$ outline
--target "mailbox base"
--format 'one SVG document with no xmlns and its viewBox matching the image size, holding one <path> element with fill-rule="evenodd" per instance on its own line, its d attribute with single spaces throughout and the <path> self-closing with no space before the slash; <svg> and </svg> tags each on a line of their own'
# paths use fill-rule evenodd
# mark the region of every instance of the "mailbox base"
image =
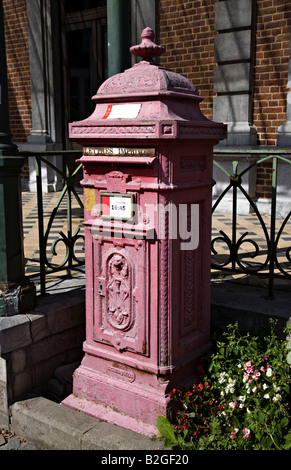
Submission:
<svg viewBox="0 0 291 470">
<path fill-rule="evenodd" d="M 104 360 L 86 353 L 81 366 L 74 372 L 73 393 L 62 402 L 64 406 L 80 411 L 95 418 L 147 436 L 158 437 L 159 433 L 156 427 L 156 420 L 159 415 L 166 417 L 171 408 L 172 403 L 168 393 L 174 386 L 184 387 L 190 389 L 198 379 L 196 372 L 202 354 L 209 349 L 209 344 L 200 349 L 198 354 L 188 364 L 171 371 L 167 374 L 163 375 L 139 369 L 114 361 Z"/>
<path fill-rule="evenodd" d="M 147 436 L 158 436 L 158 431 L 156 427 L 156 419 L 158 415 L 166 416 L 170 399 L 166 396 L 165 389 L 168 382 L 160 384 L 156 379 L 156 387 L 144 386 L 127 381 L 119 380 L 106 377 L 105 375 L 81 365 L 74 374 L 74 386 L 73 393 L 66 398 L 62 403 L 63 405 L 80 411 L 101 420 Z"/>
</svg>

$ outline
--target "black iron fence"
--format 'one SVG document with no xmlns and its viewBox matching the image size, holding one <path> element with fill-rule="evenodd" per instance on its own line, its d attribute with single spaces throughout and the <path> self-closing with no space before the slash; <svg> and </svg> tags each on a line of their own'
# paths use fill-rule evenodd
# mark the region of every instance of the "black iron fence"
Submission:
<svg viewBox="0 0 291 470">
<path fill-rule="evenodd" d="M 291 280 L 291 242 L 285 236 L 285 245 L 281 248 L 280 243 L 289 224 L 291 210 L 283 217 L 277 217 L 277 189 L 278 164 L 283 162 L 289 165 L 291 161 L 291 151 L 278 149 L 243 150 L 231 149 L 215 149 L 214 164 L 229 180 L 213 205 L 213 219 L 219 211 L 219 204 L 227 197 L 230 202 L 229 217 L 231 222 L 224 226 L 212 237 L 211 248 L 212 259 L 211 264 L 212 270 L 220 275 L 224 273 L 254 275 L 266 279 L 268 284 L 268 295 L 271 299 L 274 295 L 274 279 L 280 276 Z M 39 271 L 33 275 L 40 275 L 40 290 L 43 295 L 46 290 L 46 278 L 48 274 L 65 271 L 69 276 L 72 270 L 82 270 L 84 265 L 84 256 L 77 256 L 75 252 L 76 243 L 84 240 L 80 223 L 76 230 L 72 230 L 72 201 L 75 200 L 83 212 L 81 189 L 77 189 L 82 173 L 81 165 L 71 165 L 81 153 L 77 151 L 47 152 L 21 152 L 25 157 L 34 157 L 36 166 L 37 204 L 39 256 Z M 257 205 L 256 198 L 250 196 L 245 188 L 244 179 L 248 178 L 249 172 L 267 162 L 271 162 L 271 184 L 270 211 L 267 217 L 260 211 Z M 62 189 L 58 195 L 58 199 L 49 217 L 45 228 L 42 184 L 42 164 L 46 164 L 62 178 Z M 66 233 L 62 229 L 50 245 L 50 257 L 48 257 L 48 242 L 52 226 L 61 205 L 66 200 Z M 251 232 L 242 227 L 239 220 L 240 214 L 241 197 L 247 201 L 252 218 L 257 220 L 256 230 Z M 57 254 L 57 248 L 61 243 L 65 249 L 62 261 L 56 263 L 52 261 Z M 50 156 L 57 154 L 63 157 L 62 169 L 51 163 Z M 254 160 L 240 172 L 240 165 L 238 161 L 242 156 L 250 157 Z M 231 155 L 232 165 L 232 172 L 220 161 L 227 155 Z M 258 234 L 259 230 L 261 234 L 258 242 Z"/>
<path fill-rule="evenodd" d="M 72 270 L 79 271 L 84 264 L 84 257 L 80 257 L 76 255 L 75 250 L 76 243 L 81 240 L 84 242 L 84 235 L 80 232 L 81 226 L 80 224 L 74 232 L 72 226 L 72 203 L 74 197 L 83 212 L 83 206 L 82 197 L 79 193 L 76 188 L 82 176 L 82 165 L 74 165 L 75 159 L 82 154 L 78 151 L 47 151 L 43 152 L 21 152 L 23 156 L 35 158 L 37 201 L 38 236 L 39 254 L 39 270 L 34 274 L 29 274 L 30 277 L 39 276 L 40 280 L 40 292 L 43 296 L 46 291 L 46 276 L 53 273 L 64 272 L 69 276 Z M 42 181 L 42 164 L 46 165 L 54 171 L 61 178 L 62 184 L 62 189 L 58 195 L 58 198 L 52 211 L 48 219 L 46 227 L 44 227 L 44 211 Z M 64 201 L 66 205 L 65 215 L 62 208 L 62 218 L 66 218 L 66 234 L 63 230 L 59 231 L 58 235 L 50 244 L 50 252 L 51 256 L 48 256 L 48 242 L 53 224 Z M 62 163 L 61 167 L 51 164 L 50 157 L 56 155 L 62 156 Z M 61 243 L 64 247 L 62 261 L 54 262 L 58 253 L 58 247 Z"/>
<path fill-rule="evenodd" d="M 231 217 L 230 229 L 228 233 L 223 229 L 219 230 L 219 235 L 212 237 L 211 248 L 212 259 L 211 268 L 221 273 L 243 273 L 249 275 L 254 275 L 266 279 L 268 288 L 268 298 L 274 298 L 274 279 L 280 276 L 291 280 L 291 243 L 288 232 L 291 211 L 285 210 L 284 216 L 278 216 L 277 198 L 278 194 L 278 165 L 284 163 L 287 167 L 283 168 L 283 172 L 288 173 L 288 168 L 291 163 L 290 158 L 291 154 L 290 150 L 275 149 L 245 150 L 222 149 L 215 152 L 214 165 L 227 175 L 229 182 L 215 202 L 212 209 L 213 217 L 223 199 L 228 196 L 231 203 L 230 213 Z M 270 170 L 270 193 L 269 210 L 266 216 L 258 207 L 256 197 L 251 197 L 244 187 L 244 179 L 248 176 L 249 172 L 271 161 Z M 249 212 L 257 222 L 255 231 L 241 230 L 239 221 L 240 205 L 242 200 L 238 198 L 239 193 L 249 205 Z M 239 172 L 240 163 L 236 160 L 232 160 L 233 171 L 229 172 L 217 159 L 222 156 L 226 156 L 231 154 L 237 157 L 246 156 L 256 157 L 255 161 Z M 289 207 L 286 200 L 284 206 Z M 219 246 L 225 249 L 219 251 Z M 287 236 L 282 237 L 285 231 Z"/>
</svg>

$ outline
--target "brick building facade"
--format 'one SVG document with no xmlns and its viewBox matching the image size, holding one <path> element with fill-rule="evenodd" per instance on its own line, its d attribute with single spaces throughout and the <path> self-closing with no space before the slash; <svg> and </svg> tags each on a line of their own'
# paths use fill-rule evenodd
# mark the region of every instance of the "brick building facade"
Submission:
<svg viewBox="0 0 291 470">
<path fill-rule="evenodd" d="M 257 132 L 256 145 L 271 146 L 277 145 L 278 127 L 286 121 L 286 113 L 288 85 L 288 70 L 290 49 L 291 2 L 283 0 L 257 0 L 254 13 L 256 17 L 253 27 L 255 31 L 254 46 L 253 87 L 253 123 Z M 194 1 L 160 0 L 160 42 L 167 47 L 167 52 L 163 60 L 163 65 L 187 76 L 197 87 L 205 100 L 200 107 L 208 118 L 213 119 L 213 97 L 218 94 L 213 91 L 215 60 L 214 55 L 216 30 L 215 25 L 215 6 L 219 0 L 198 0 Z M 243 25 L 239 31 L 243 31 Z"/>
<path fill-rule="evenodd" d="M 156 41 L 167 48 L 161 60 L 161 65 L 185 76 L 192 81 L 204 99 L 200 108 L 209 119 L 226 122 L 229 128 L 229 138 L 222 145 L 236 148 L 247 147 L 258 148 L 274 146 L 286 147 L 291 145 L 291 111 L 288 96 L 291 77 L 290 50 L 291 2 L 286 0 L 145 0 L 131 0 L 131 43 L 138 41 L 141 29 L 148 25 L 156 30 Z M 60 120 L 60 104 L 64 107 L 63 36 L 76 12 L 71 12 L 61 20 L 62 1 L 54 2 L 39 0 L 4 0 L 5 24 L 9 88 L 11 131 L 22 149 L 28 143 L 49 143 L 52 148 L 67 148 L 68 144 Z M 32 41 L 37 37 L 32 31 L 32 2 L 40 9 L 39 21 L 41 48 L 37 51 L 43 55 L 40 66 L 45 73 L 38 86 L 47 87 L 42 97 L 31 82 L 34 73 L 38 74 L 40 70 L 36 66 Z M 35 136 L 33 119 L 40 99 L 44 100 L 40 118 L 46 119 L 43 130 L 48 135 L 49 139 L 31 139 L 31 135 Z M 263 167 L 257 171 L 257 193 L 261 196 L 269 196 L 268 182 L 271 169 Z M 105 17 L 97 16 L 97 30 L 101 30 L 101 23 L 106 24 L 106 2 L 96 1 L 87 2 L 91 8 L 96 4 L 105 11 Z M 48 84 L 51 79 L 53 92 Z M 86 1 L 78 3 L 86 5 Z M 64 118 L 69 116 L 61 113 Z M 36 15 L 34 21 L 38 22 Z"/>
</svg>

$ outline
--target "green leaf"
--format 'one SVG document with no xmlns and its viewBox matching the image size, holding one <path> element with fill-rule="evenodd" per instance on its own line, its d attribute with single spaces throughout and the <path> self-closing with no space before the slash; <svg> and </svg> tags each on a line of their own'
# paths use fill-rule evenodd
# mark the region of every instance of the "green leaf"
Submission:
<svg viewBox="0 0 291 470">
<path fill-rule="evenodd" d="M 272 444 L 272 441 L 270 437 L 267 436 L 265 437 L 261 440 L 261 445 L 263 450 L 267 450 L 271 448 Z"/>
<path fill-rule="evenodd" d="M 288 434 L 285 439 L 285 444 L 284 448 L 288 450 L 289 449 L 291 448 L 291 434 Z"/>
<path fill-rule="evenodd" d="M 258 415 L 258 421 L 261 423 L 265 423 L 267 419 L 267 417 L 265 413 L 259 412 Z"/>
<path fill-rule="evenodd" d="M 240 424 L 238 418 L 235 416 L 233 416 L 231 422 L 232 420 L 232 425 L 237 428 L 239 428 Z"/>
<path fill-rule="evenodd" d="M 282 418 L 281 422 L 281 426 L 284 427 L 286 427 L 289 423 L 289 419 L 287 417 L 283 417 L 285 418 Z"/>
<path fill-rule="evenodd" d="M 220 354 L 224 357 L 225 352 L 224 348 L 220 348 L 219 350 Z"/>
<path fill-rule="evenodd" d="M 163 438 L 167 439 L 166 440 L 175 444 L 177 443 L 177 441 L 174 430 L 169 422 L 166 418 L 162 416 L 158 416 L 156 422 L 157 427 L 159 431 Z"/>
</svg>

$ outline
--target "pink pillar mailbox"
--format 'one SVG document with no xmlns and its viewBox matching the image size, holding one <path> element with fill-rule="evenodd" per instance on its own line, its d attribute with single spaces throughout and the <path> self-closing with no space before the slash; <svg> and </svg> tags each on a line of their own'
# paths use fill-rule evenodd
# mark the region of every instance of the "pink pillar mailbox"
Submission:
<svg viewBox="0 0 291 470">
<path fill-rule="evenodd" d="M 226 125 L 208 120 L 200 111 L 199 104 L 202 99 L 191 82 L 184 77 L 158 66 L 153 59 L 165 50 L 153 42 L 154 32 L 148 27 L 142 32 L 142 44 L 131 48 L 131 52 L 143 59 L 131 68 L 106 80 L 92 99 L 96 104 L 95 111 L 88 119 L 70 124 L 70 137 L 82 145 L 83 155 L 80 160 L 83 167 L 86 284 L 86 336 L 83 361 L 74 374 L 73 392 L 62 404 L 98 418 L 146 435 L 156 434 L 156 417 L 166 414 L 170 404 L 167 394 L 173 387 L 190 386 L 197 380 L 197 361 L 209 347 L 210 301 L 210 247 L 213 146 L 226 137 Z"/>
</svg>

